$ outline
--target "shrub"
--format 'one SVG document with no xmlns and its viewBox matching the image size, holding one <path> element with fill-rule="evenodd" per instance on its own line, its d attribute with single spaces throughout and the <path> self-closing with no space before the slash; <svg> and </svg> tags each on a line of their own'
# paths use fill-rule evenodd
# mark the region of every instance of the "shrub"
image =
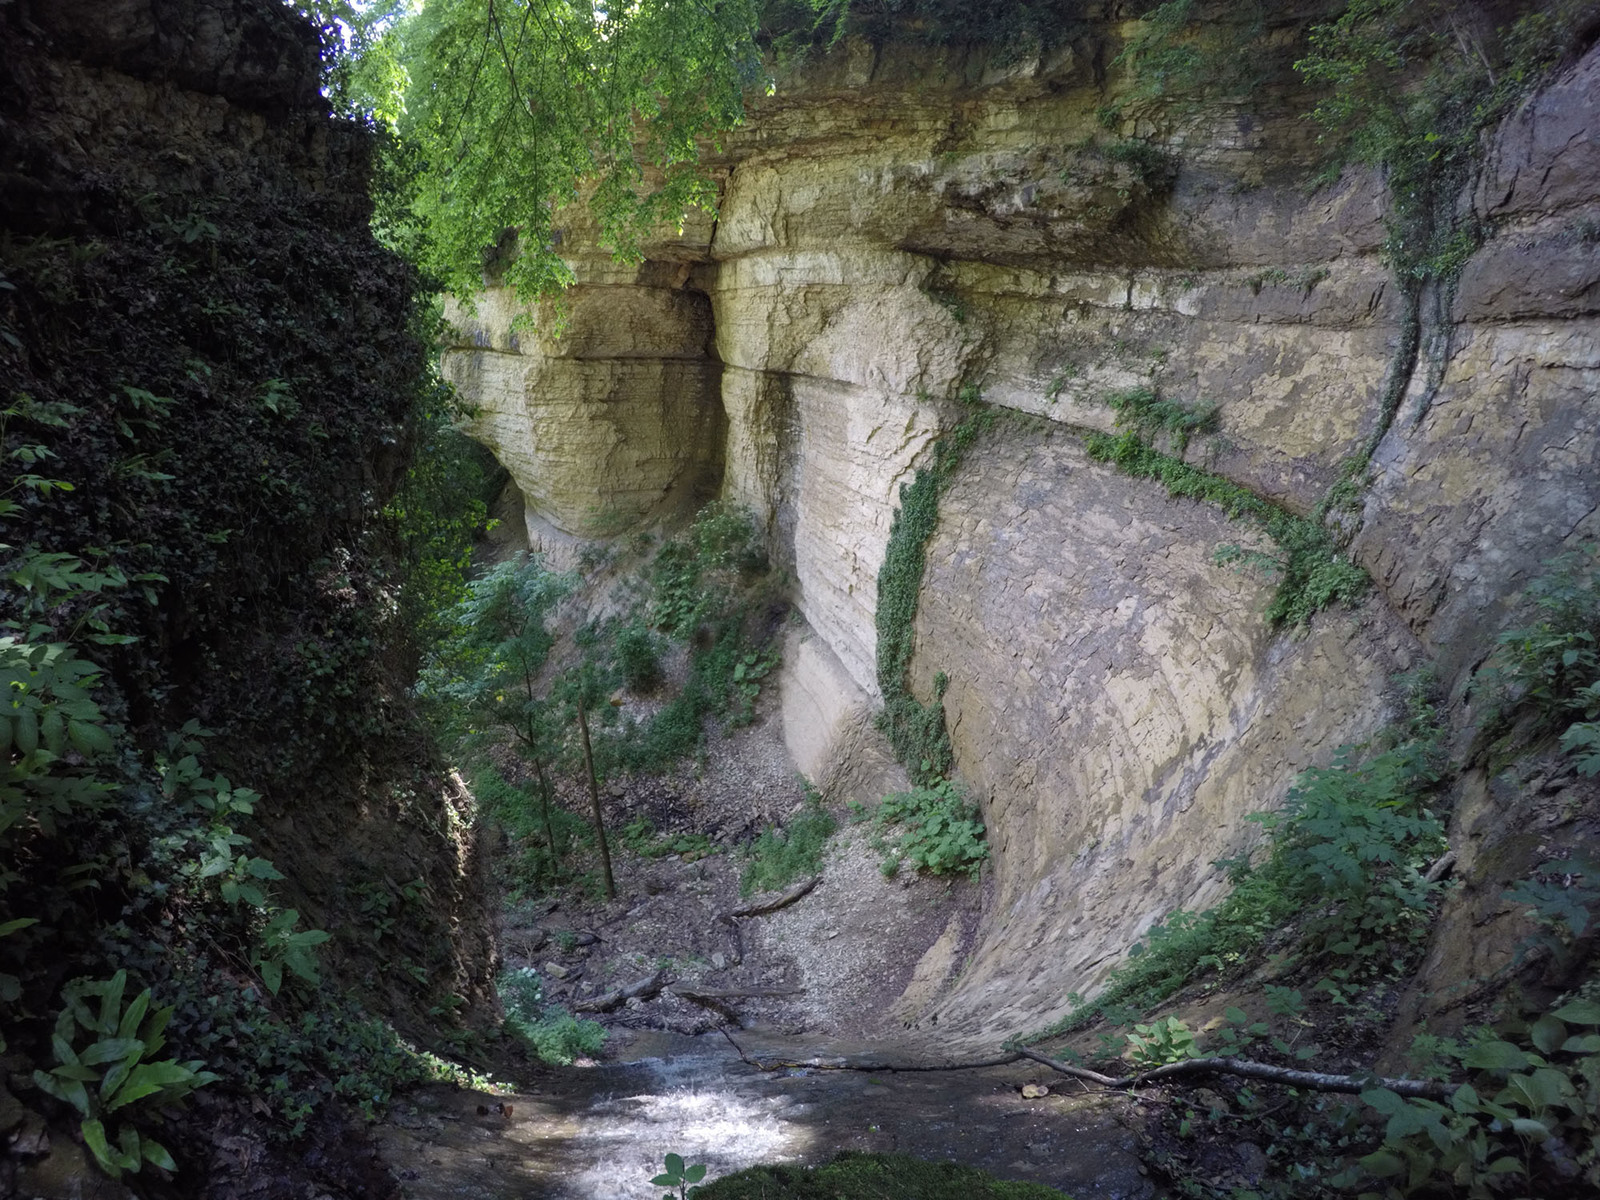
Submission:
<svg viewBox="0 0 1600 1200">
<path fill-rule="evenodd" d="M 786 827 L 768 826 L 746 851 L 748 861 L 741 878 L 741 895 L 783 888 L 804 876 L 820 871 L 827 842 L 837 828 L 837 820 L 824 809 L 815 793 L 810 793 L 805 807 L 789 821 Z"/>
<path fill-rule="evenodd" d="M 597 1055 L 604 1047 L 605 1031 L 597 1022 L 576 1018 L 558 1005 L 543 1004 L 542 980 L 531 967 L 504 972 L 496 983 L 506 1015 L 506 1025 L 543 1061 L 552 1065 L 569 1066 L 577 1057 Z"/>
<path fill-rule="evenodd" d="M 644 694 L 653 691 L 662 681 L 661 653 L 662 649 L 660 639 L 641 621 L 636 619 L 621 626 L 615 634 L 612 645 L 613 658 L 622 681 L 633 693 Z"/>
<path fill-rule="evenodd" d="M 952 780 L 941 779 L 932 784 L 885 797 L 874 818 L 886 856 L 880 867 L 884 875 L 893 877 L 904 862 L 930 874 L 962 873 L 975 877 L 988 855 L 988 846 L 983 839 L 984 829 L 976 804 L 971 803 Z"/>
</svg>

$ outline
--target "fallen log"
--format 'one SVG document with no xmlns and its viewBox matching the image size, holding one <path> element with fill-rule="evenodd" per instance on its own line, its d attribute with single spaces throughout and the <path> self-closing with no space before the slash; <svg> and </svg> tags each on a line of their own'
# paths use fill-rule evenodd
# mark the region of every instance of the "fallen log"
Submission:
<svg viewBox="0 0 1600 1200">
<path fill-rule="evenodd" d="M 1141 1087 L 1153 1082 L 1191 1074 L 1229 1074 L 1314 1090 L 1355 1094 L 1375 1087 L 1389 1090 L 1403 1096 L 1445 1100 L 1461 1085 L 1428 1080 L 1335 1074 L 1297 1070 L 1249 1060 L 1226 1057 L 1198 1058 L 1165 1065 L 1136 1075 L 1113 1077 L 1052 1059 L 1040 1053 L 1024 1048 L 1017 1051 L 1021 1056 L 1067 1075 L 1097 1083 L 1109 1089 L 1124 1090 Z"/>
<path fill-rule="evenodd" d="M 997 1057 L 980 1060 L 936 1064 L 898 1063 L 887 1061 L 852 1061 L 842 1056 L 825 1058 L 817 1057 L 801 1060 L 774 1060 L 766 1062 L 748 1056 L 724 1028 L 723 1033 L 742 1061 L 760 1071 L 767 1072 L 785 1069 L 806 1069 L 848 1071 L 875 1073 L 925 1073 L 961 1071 L 1006 1065 L 1017 1061 L 1023 1055 L 1017 1052 L 1009 1052 Z"/>
<path fill-rule="evenodd" d="M 661 991 L 665 982 L 665 973 L 659 972 L 621 988 L 605 993 L 598 997 L 573 1004 L 573 1011 L 588 1013 L 610 1012 L 634 998 L 651 999 Z"/>
<path fill-rule="evenodd" d="M 806 895 L 817 886 L 821 879 L 820 875 L 807 879 L 772 898 L 759 897 L 750 904 L 730 911 L 729 917 L 752 917 L 771 913 L 791 905 Z"/>
</svg>

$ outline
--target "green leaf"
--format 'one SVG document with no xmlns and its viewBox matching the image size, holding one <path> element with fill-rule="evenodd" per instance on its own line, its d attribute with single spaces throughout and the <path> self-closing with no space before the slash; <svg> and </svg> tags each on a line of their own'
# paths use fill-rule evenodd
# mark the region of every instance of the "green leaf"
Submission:
<svg viewBox="0 0 1600 1200">
<path fill-rule="evenodd" d="M 94 1027 L 97 1032 L 108 1034 L 114 1033 L 118 1025 L 127 978 L 126 969 L 119 969 L 110 980 L 106 982 L 101 993 L 102 1001 L 98 1021 Z"/>
<path fill-rule="evenodd" d="M 260 964 L 260 972 L 264 983 L 273 995 L 277 995 L 282 985 L 282 969 L 281 965 L 270 960 L 263 960 Z"/>
<path fill-rule="evenodd" d="M 150 989 L 144 989 L 124 1011 L 117 1033 L 119 1038 L 131 1038 L 137 1035 L 139 1025 L 147 1012 L 151 997 Z"/>
<path fill-rule="evenodd" d="M 1536 1021 L 1530 1031 L 1530 1039 L 1536 1048 L 1546 1055 L 1555 1052 L 1566 1039 L 1567 1031 L 1565 1024 L 1561 1020 L 1550 1014 L 1545 1014 Z"/>
<path fill-rule="evenodd" d="M 163 1145 L 149 1138 L 143 1140 L 142 1155 L 145 1160 L 158 1167 L 169 1172 L 176 1172 L 177 1168 L 175 1161 Z"/>
<path fill-rule="evenodd" d="M 683 1158 L 675 1153 L 666 1153 L 664 1161 L 667 1172 L 679 1177 L 684 1174 L 685 1164 Z"/>
<path fill-rule="evenodd" d="M 708 1168 L 703 1164 L 698 1164 L 688 1168 L 684 1175 L 684 1180 L 690 1184 L 695 1184 L 701 1181 L 705 1176 Z"/>
<path fill-rule="evenodd" d="M 1471 1068 L 1497 1070 L 1515 1070 L 1527 1068 L 1533 1064 L 1524 1051 L 1509 1042 L 1493 1040 L 1480 1043 L 1470 1048 L 1462 1057 L 1463 1064 Z"/>
<path fill-rule="evenodd" d="M 1376 1178 L 1386 1178 L 1402 1174 L 1405 1170 L 1404 1160 L 1389 1150 L 1378 1150 L 1361 1158 L 1360 1163 L 1369 1174 Z"/>
<path fill-rule="evenodd" d="M 18 918 L 0 924 L 0 937 L 5 937 L 22 929 L 38 923 L 38 918 Z"/>
<path fill-rule="evenodd" d="M 100 1039 L 84 1050 L 80 1056 L 80 1061 L 88 1065 L 103 1064 L 122 1060 L 136 1053 L 142 1053 L 145 1048 L 143 1042 L 131 1037 L 115 1037 Z"/>
<path fill-rule="evenodd" d="M 121 1174 L 120 1156 L 115 1156 L 107 1141 L 103 1124 L 98 1120 L 84 1120 L 79 1127 L 85 1144 L 101 1167 L 114 1179 L 119 1178 Z"/>
<path fill-rule="evenodd" d="M 1391 1116 L 1407 1107 L 1405 1099 L 1393 1091 L 1382 1088 L 1363 1090 L 1359 1098 L 1373 1108 L 1385 1115 Z"/>
<path fill-rule="evenodd" d="M 659 1174 L 650 1181 L 653 1186 L 673 1187 L 677 1185 L 679 1181 L 678 1177 L 674 1175 L 664 1174 Z"/>
<path fill-rule="evenodd" d="M 1526 1118 L 1515 1118 L 1511 1123 L 1514 1132 L 1520 1136 L 1532 1138 L 1540 1142 L 1548 1140 L 1551 1136 L 1551 1131 L 1542 1121 Z"/>
<path fill-rule="evenodd" d="M 1560 1048 L 1563 1052 L 1588 1054 L 1595 1054 L 1600 1053 L 1600 1034 L 1586 1034 L 1572 1036 L 1566 1040 Z"/>
<path fill-rule="evenodd" d="M 1570 1002 L 1559 1009 L 1553 1011 L 1552 1016 L 1571 1024 L 1600 1026 L 1600 1002 L 1583 999 L 1579 999 Z"/>
<path fill-rule="evenodd" d="M 54 1067 L 49 1074 L 61 1080 L 86 1082 L 99 1080 L 100 1072 L 82 1064 L 66 1064 Z"/>
</svg>

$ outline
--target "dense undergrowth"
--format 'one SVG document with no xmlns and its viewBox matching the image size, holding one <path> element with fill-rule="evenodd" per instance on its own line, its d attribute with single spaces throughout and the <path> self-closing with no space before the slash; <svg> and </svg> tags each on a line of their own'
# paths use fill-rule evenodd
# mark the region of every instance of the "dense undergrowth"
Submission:
<svg viewBox="0 0 1600 1200">
<path fill-rule="evenodd" d="M 460 569 L 466 539 L 480 516 L 448 464 L 423 483 L 408 465 L 425 423 L 447 403 L 427 364 L 430 317 L 413 270 L 367 236 L 366 149 L 360 130 L 329 124 L 315 105 L 316 39 L 276 7 L 260 17 L 286 55 L 260 98 L 269 108 L 254 158 L 235 156 L 180 121 L 148 131 L 161 154 L 91 138 L 62 153 L 47 118 L 64 74 L 14 12 L 0 15 L 9 49 L 0 76 L 0 147 L 33 172 L 30 187 L 0 202 L 0 522 L 0 665 L 9 697 L 0 716 L 0 1031 L 20 1103 L 72 1127 L 108 1173 L 195 1168 L 197 1127 L 180 1114 L 194 1091 L 252 1135 L 297 1136 L 341 1104 L 371 1114 L 401 1082 L 465 1074 L 410 1046 L 396 1026 L 459 1052 L 476 1036 L 461 1018 L 486 995 L 471 931 L 477 884 L 457 869 L 465 825 L 407 700 L 407 663 L 428 634 L 420 615 Z"/>
</svg>

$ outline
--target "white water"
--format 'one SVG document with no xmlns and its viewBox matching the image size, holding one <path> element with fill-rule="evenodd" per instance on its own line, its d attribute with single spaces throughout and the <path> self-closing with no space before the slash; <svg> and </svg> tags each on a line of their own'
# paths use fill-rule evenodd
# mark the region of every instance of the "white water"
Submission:
<svg viewBox="0 0 1600 1200">
<path fill-rule="evenodd" d="M 715 1055 L 692 1054 L 642 1060 L 624 1069 L 610 1068 L 619 1078 L 616 1094 L 596 1100 L 580 1118 L 580 1133 L 568 1144 L 567 1154 L 585 1165 L 561 1185 L 561 1194 L 571 1200 L 659 1200 L 663 1190 L 648 1183 L 662 1168 L 667 1152 L 679 1153 L 689 1164 L 706 1163 L 709 1179 L 755 1164 L 792 1161 L 802 1156 L 812 1140 L 810 1132 L 791 1120 L 808 1110 L 806 1105 L 794 1103 L 771 1078 L 732 1073 L 740 1064 Z"/>
</svg>

